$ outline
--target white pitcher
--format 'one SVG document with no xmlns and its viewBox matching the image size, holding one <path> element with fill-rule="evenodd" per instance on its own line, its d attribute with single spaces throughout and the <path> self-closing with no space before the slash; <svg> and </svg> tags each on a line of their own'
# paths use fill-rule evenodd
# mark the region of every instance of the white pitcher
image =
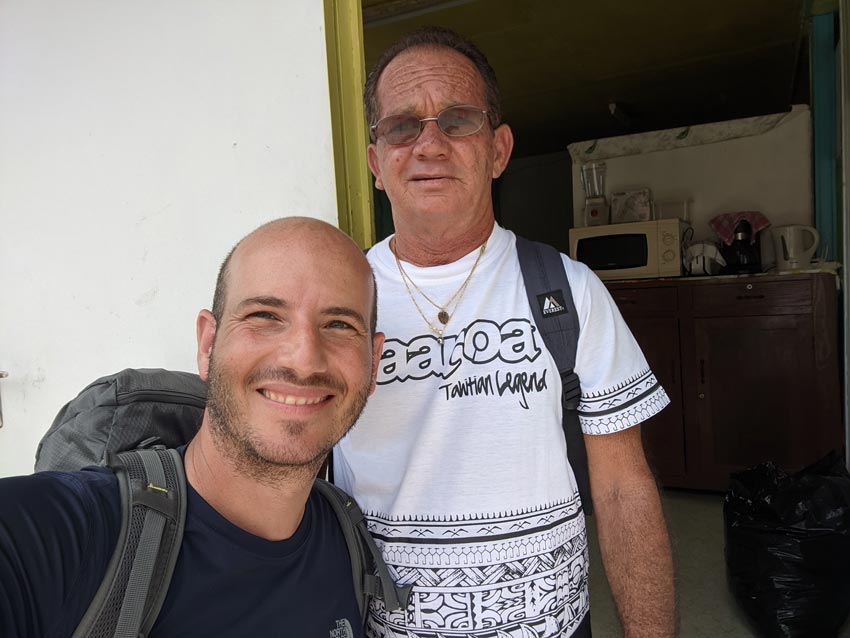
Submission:
<svg viewBox="0 0 850 638">
<path fill-rule="evenodd" d="M 820 237 L 818 230 L 811 226 L 794 224 L 772 228 L 776 255 L 776 265 L 778 270 L 782 271 L 808 268 L 813 257 L 819 246 Z"/>
</svg>

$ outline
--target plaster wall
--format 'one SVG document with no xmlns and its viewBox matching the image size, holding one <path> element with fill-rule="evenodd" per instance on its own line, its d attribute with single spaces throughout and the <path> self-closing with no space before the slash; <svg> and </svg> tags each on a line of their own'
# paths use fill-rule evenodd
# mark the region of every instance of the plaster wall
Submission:
<svg viewBox="0 0 850 638">
<path fill-rule="evenodd" d="M 130 2 L 6 0 L 0 4 L 0 370 L 10 373 L 0 384 L 4 422 L 0 434 L 0 476 L 31 472 L 37 443 L 62 405 L 93 379 L 127 367 L 159 367 L 195 371 L 195 319 L 199 309 L 210 306 L 215 276 L 223 256 L 240 237 L 269 219 L 296 214 L 310 215 L 337 224 L 323 6 L 314 0 L 232 2 L 200 0 Z"/>
</svg>

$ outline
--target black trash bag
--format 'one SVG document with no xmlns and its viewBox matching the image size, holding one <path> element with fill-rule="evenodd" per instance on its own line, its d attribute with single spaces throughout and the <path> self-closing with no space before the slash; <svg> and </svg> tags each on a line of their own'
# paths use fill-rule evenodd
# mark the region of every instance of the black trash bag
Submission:
<svg viewBox="0 0 850 638">
<path fill-rule="evenodd" d="M 731 475 L 731 486 L 725 497 L 724 512 L 727 577 L 733 595 L 760 635 L 766 638 L 834 638 L 850 612 L 850 476 L 839 453 L 833 453 L 793 475 L 787 475 L 769 462 Z"/>
</svg>

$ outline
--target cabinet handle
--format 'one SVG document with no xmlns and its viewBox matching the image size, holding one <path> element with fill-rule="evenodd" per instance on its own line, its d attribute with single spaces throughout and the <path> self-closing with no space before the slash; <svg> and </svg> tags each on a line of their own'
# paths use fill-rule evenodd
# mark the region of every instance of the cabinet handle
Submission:
<svg viewBox="0 0 850 638">
<path fill-rule="evenodd" d="M 762 294 L 763 295 L 739 295 L 735 298 L 739 300 L 758 299 L 762 299 L 766 296 Z"/>
</svg>

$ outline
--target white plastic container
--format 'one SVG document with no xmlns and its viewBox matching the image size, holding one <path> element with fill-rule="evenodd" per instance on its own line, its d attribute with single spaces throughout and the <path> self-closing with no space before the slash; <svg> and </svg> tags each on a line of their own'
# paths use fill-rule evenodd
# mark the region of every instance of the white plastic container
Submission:
<svg viewBox="0 0 850 638">
<path fill-rule="evenodd" d="M 667 200 L 665 201 L 653 201 L 653 219 L 657 220 L 666 219 L 680 219 L 689 223 L 692 200 Z"/>
</svg>

